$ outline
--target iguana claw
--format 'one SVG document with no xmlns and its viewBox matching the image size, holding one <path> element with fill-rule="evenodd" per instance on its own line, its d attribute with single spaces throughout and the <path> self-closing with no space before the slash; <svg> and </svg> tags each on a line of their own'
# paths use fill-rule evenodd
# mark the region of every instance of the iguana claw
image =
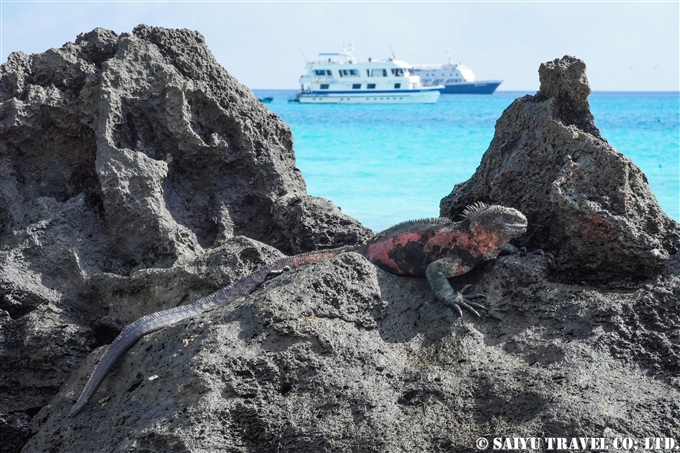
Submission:
<svg viewBox="0 0 680 453">
<path fill-rule="evenodd" d="M 543 251 L 542 249 L 538 249 L 531 252 L 526 253 L 524 254 L 531 255 L 536 255 L 545 256 L 552 263 L 555 257 L 552 253 Z"/>
<path fill-rule="evenodd" d="M 514 254 L 518 254 L 523 257 L 529 255 L 538 255 L 546 257 L 552 265 L 555 258 L 553 254 L 545 251 L 541 249 L 537 249 L 531 252 L 527 252 L 526 246 L 519 248 L 515 247 L 508 243 L 498 256 L 505 256 Z"/>
<path fill-rule="evenodd" d="M 553 254 L 549 252 L 545 252 L 545 251 L 541 249 L 537 249 L 531 252 L 527 252 L 526 248 L 524 247 L 523 247 L 519 249 L 520 251 L 520 256 L 535 255 L 543 256 L 547 258 L 550 264 L 552 264 L 554 259 L 555 258 Z"/>
<path fill-rule="evenodd" d="M 451 300 L 447 299 L 440 299 L 445 305 L 455 309 L 461 317 L 463 316 L 462 307 L 481 318 L 480 314 L 472 307 L 486 310 L 486 307 L 471 300 L 471 299 L 486 298 L 486 296 L 479 294 L 467 294 L 473 286 L 468 284 L 463 287 L 460 292 L 455 292 L 455 296 Z"/>
</svg>

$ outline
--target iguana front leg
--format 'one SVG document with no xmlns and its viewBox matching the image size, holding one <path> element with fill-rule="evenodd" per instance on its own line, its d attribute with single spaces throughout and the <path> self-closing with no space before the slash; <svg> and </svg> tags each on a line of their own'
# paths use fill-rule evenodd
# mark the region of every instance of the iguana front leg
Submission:
<svg viewBox="0 0 680 453">
<path fill-rule="evenodd" d="M 485 307 L 470 300 L 476 298 L 486 298 L 482 295 L 472 294 L 467 294 L 471 285 L 467 285 L 459 292 L 455 291 L 451 286 L 448 279 L 466 272 L 469 270 L 465 265 L 460 258 L 452 258 L 450 257 L 437 260 L 429 264 L 426 269 L 426 276 L 431 287 L 439 301 L 448 306 L 457 310 L 461 318 L 463 314 L 461 307 L 466 309 L 479 317 L 481 316 L 473 307 L 485 309 Z"/>
</svg>

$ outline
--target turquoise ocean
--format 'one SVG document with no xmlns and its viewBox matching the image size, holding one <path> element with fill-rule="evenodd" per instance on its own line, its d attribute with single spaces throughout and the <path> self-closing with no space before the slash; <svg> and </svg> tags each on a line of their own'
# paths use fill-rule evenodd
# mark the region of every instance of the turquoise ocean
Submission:
<svg viewBox="0 0 680 453">
<path fill-rule="evenodd" d="M 295 90 L 253 90 L 258 97 L 272 96 L 274 100 L 266 106 L 291 127 L 293 133 L 297 167 L 301 169 L 310 195 L 330 199 L 346 213 L 377 232 L 403 220 L 439 216 L 439 200 L 451 192 L 455 184 L 465 181 L 474 173 L 493 136 L 495 123 L 505 109 L 517 98 L 530 93 L 520 92 L 497 92 L 492 95 L 442 95 L 436 104 L 406 105 L 307 105 L 287 102 Z M 670 218 L 680 221 L 680 92 L 593 92 L 589 98 L 595 121 L 604 138 L 643 170 L 655 195 Z"/>
</svg>

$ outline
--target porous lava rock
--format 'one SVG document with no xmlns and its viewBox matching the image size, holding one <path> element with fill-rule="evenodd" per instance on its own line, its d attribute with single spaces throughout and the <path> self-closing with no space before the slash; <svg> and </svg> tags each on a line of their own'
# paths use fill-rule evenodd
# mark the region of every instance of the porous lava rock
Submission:
<svg viewBox="0 0 680 453">
<path fill-rule="evenodd" d="M 216 62 L 200 33 L 139 25 L 130 35 L 97 28 L 60 47 L 36 55 L 14 52 L 0 68 L 0 446 L 16 452 L 27 437 L 27 421 L 50 400 L 81 360 L 96 346 L 109 342 L 125 324 L 143 315 L 209 294 L 275 257 L 295 253 L 359 242 L 371 233 L 327 200 L 308 196 L 301 173 L 296 167 L 290 128 Z"/>
<path fill-rule="evenodd" d="M 256 292 L 229 305 L 142 338 L 114 368 L 83 412 L 70 419 L 67 414 L 105 348 L 95 350 L 53 399 L 31 421 L 33 435 L 23 452 L 75 451 L 215 452 L 472 452 L 477 438 L 604 438 L 612 451 L 615 440 L 675 437 L 680 427 L 680 335 L 680 281 L 678 269 L 639 289 L 599 291 L 595 288 L 549 281 L 549 262 L 540 256 L 508 256 L 453 281 L 455 288 L 469 282 L 488 297 L 481 320 L 466 312 L 462 321 L 452 310 L 437 302 L 424 279 L 395 276 L 378 269 L 360 255 L 349 253 L 292 271 L 263 284 Z M 539 451 L 548 451 L 545 439 Z"/>
<path fill-rule="evenodd" d="M 569 55 L 541 65 L 539 69 L 540 89 L 535 95 L 527 95 L 514 101 L 496 122 L 495 134 L 477 170 L 469 180 L 457 185 L 440 203 L 441 215 L 456 218 L 468 204 L 477 201 L 512 206 L 525 214 L 529 221 L 529 230 L 519 243 L 530 248 L 543 248 L 556 254 L 556 273 L 567 279 L 605 282 L 609 280 L 644 280 L 654 275 L 666 260 L 680 249 L 680 226 L 663 212 L 649 186 L 645 175 L 632 161 L 616 150 L 603 138 L 595 125 L 588 101 L 590 90 L 583 61 Z"/>
</svg>

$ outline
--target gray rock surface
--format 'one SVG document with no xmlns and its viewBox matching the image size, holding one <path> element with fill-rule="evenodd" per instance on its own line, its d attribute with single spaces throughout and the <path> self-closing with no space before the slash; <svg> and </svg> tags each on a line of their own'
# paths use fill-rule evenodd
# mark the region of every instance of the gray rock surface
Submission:
<svg viewBox="0 0 680 453">
<path fill-rule="evenodd" d="M 573 281 L 642 280 L 652 277 L 669 257 L 680 249 L 680 227 L 662 211 L 648 184 L 645 175 L 634 163 L 617 151 L 601 137 L 590 112 L 587 98 L 590 92 L 583 61 L 567 56 L 543 64 L 539 67 L 540 89 L 536 95 L 519 98 L 506 109 L 496 124 L 495 135 L 476 172 L 469 180 L 458 185 L 440 204 L 441 215 L 455 218 L 468 205 L 475 201 L 480 201 L 511 206 L 523 212 L 529 220 L 529 230 L 520 243 L 530 248 L 543 248 L 556 254 L 556 273 L 562 278 Z"/>
<path fill-rule="evenodd" d="M 371 233 L 326 200 L 307 196 L 303 177 L 296 167 L 291 130 L 216 62 L 199 32 L 139 26 L 130 34 L 98 29 L 78 36 L 75 42 L 35 55 L 13 52 L 0 70 L 0 450 L 18 451 L 28 436 L 27 421 L 49 401 L 93 347 L 110 342 L 120 329 L 141 315 L 204 296 L 281 254 L 264 243 L 289 254 L 359 242 Z"/>
<path fill-rule="evenodd" d="M 314 206 L 327 203 L 293 193 L 281 194 L 267 218 L 285 231 L 295 231 L 296 237 L 281 235 L 267 246 L 254 239 L 222 233 L 235 230 L 225 226 L 210 247 L 194 239 L 144 256 L 158 265 L 126 269 L 120 257 L 109 252 L 107 271 L 99 270 L 98 253 L 108 253 L 108 241 L 99 252 L 80 245 L 95 226 L 107 237 L 106 217 L 86 207 L 93 188 L 86 189 L 62 202 L 47 196 L 30 200 L 43 211 L 25 209 L 36 220 L 19 229 L 13 225 L 4 234 L 16 241 L 2 249 L 8 266 L 2 268 L 3 311 L 0 315 L 0 354 L 15 361 L 2 370 L 2 388 L 18 387 L 17 408 L 0 418 L 4 430 L 24 437 L 7 451 L 36 452 L 264 452 L 461 452 L 474 451 L 478 437 L 603 437 L 611 442 L 616 438 L 675 437 L 680 430 L 680 255 L 668 251 L 646 272 L 647 280 L 612 287 L 555 280 L 555 271 L 545 257 L 512 255 L 486 264 L 451 282 L 458 288 L 469 283 L 488 296 L 482 318 L 459 317 L 435 300 L 424 279 L 399 277 L 377 269 L 360 255 L 349 253 L 289 272 L 264 283 L 256 292 L 226 307 L 143 337 L 113 369 L 84 411 L 71 419 L 67 414 L 104 349 L 120 327 L 144 314 L 194 300 L 281 256 L 271 244 L 287 243 L 289 248 L 319 246 L 347 239 L 342 218 L 334 216 L 332 206 L 323 210 L 329 217 L 314 215 Z M 158 223 L 148 242 L 182 236 L 179 227 Z M 135 182 L 139 161 L 126 160 L 112 176 Z M 151 200 L 158 190 L 151 177 L 134 189 Z M 535 194 L 532 185 L 512 185 L 519 199 Z M 591 121 L 580 121 L 578 131 L 596 137 Z M 630 192 L 644 203 L 644 186 L 630 185 Z M 658 234 L 675 226 L 656 216 Z M 596 195 L 614 183 L 605 180 L 589 189 Z M 543 137 L 563 126 L 547 120 Z M 158 37 L 145 38 L 149 43 L 174 32 L 155 29 Z M 583 103 L 575 102 L 567 112 L 583 112 Z M 179 254 L 172 266 L 163 266 L 162 259 Z M 550 99 L 558 99 L 569 84 L 555 90 Z M 184 67 L 190 57 L 178 57 L 178 67 Z M 199 238 L 195 228 L 176 222 Z M 73 281 L 66 291 L 60 277 Z M 526 244 L 539 237 L 535 229 Z M 562 250 L 565 235 L 554 249 Z"/>
<path fill-rule="evenodd" d="M 680 428 L 679 334 L 680 264 L 649 286 L 636 290 L 600 291 L 596 288 L 549 282 L 547 261 L 541 257 L 505 257 L 478 270 L 455 284 L 472 283 L 489 296 L 489 311 L 480 319 L 459 319 L 452 311 L 435 301 L 424 279 L 398 277 L 377 269 L 358 254 L 347 254 L 285 274 L 264 284 L 260 290 L 232 305 L 143 338 L 112 371 L 84 412 L 71 419 L 67 414 L 104 348 L 97 349 L 53 400 L 31 422 L 35 432 L 24 452 L 70 451 L 223 452 L 313 452 L 336 451 L 371 452 L 473 452 L 476 438 L 512 436 L 541 437 L 603 436 L 611 443 L 615 438 L 674 437 Z"/>
</svg>

